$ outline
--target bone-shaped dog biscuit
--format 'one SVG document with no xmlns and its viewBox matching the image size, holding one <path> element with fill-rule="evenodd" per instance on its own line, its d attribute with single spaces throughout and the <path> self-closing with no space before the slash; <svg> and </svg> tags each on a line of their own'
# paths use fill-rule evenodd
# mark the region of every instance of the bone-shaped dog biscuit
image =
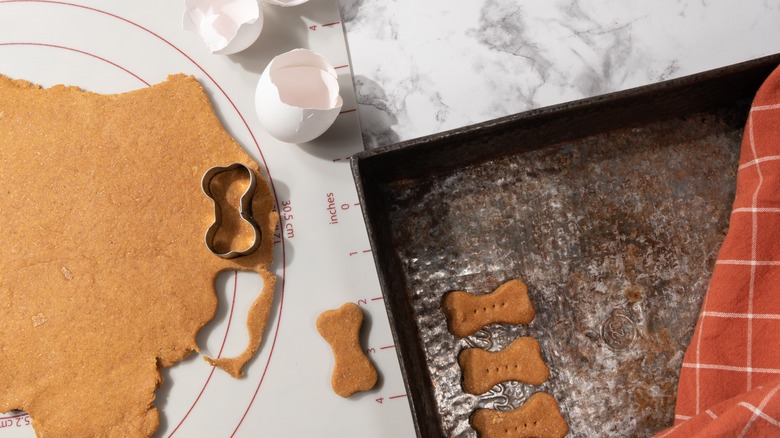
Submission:
<svg viewBox="0 0 780 438">
<path fill-rule="evenodd" d="M 460 291 L 449 292 L 446 296 L 442 305 L 447 318 L 450 331 L 455 335 L 461 337 L 469 336 L 485 326 L 493 323 L 526 324 L 530 323 L 536 314 L 529 297 L 526 285 L 520 281 L 515 279 L 507 282 L 491 293 L 479 296 Z"/>
<path fill-rule="evenodd" d="M 538 341 L 530 337 L 520 337 L 503 350 L 496 352 L 491 352 L 478 348 L 469 348 L 462 350 L 458 357 L 458 361 L 463 372 L 463 385 L 466 392 L 473 394 L 483 394 L 499 383 L 506 381 L 520 381 L 534 385 L 538 385 L 546 381 L 549 377 L 550 370 L 541 357 L 541 349 Z"/>
<path fill-rule="evenodd" d="M 560 411 L 559 407 L 555 399 L 549 394 L 541 392 L 532 395 L 524 404 L 519 407 L 507 412 L 489 409 L 478 409 L 470 419 L 472 427 L 477 431 L 480 438 L 523 438 L 527 437 L 550 438 L 563 438 L 568 432 L 568 426 Z"/>
<path fill-rule="evenodd" d="M 364 353 L 359 342 L 359 334 L 363 318 L 362 310 L 355 303 L 346 303 L 337 309 L 323 312 L 317 319 L 317 328 L 320 334 L 331 346 L 335 360 L 331 383 L 334 392 L 343 397 L 348 397 L 357 392 L 371 389 L 377 382 L 377 373 L 372 363 Z"/>
</svg>

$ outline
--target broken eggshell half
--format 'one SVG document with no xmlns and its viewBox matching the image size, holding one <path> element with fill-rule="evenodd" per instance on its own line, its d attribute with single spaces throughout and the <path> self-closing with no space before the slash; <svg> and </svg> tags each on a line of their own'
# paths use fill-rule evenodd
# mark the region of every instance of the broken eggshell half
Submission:
<svg viewBox="0 0 780 438">
<path fill-rule="evenodd" d="M 307 2 L 309 0 L 264 0 L 266 3 L 285 7 L 296 6 Z"/>
<path fill-rule="evenodd" d="M 269 134 L 281 141 L 295 144 L 308 142 L 320 136 L 331 126 L 340 112 L 343 102 L 339 94 L 339 86 L 335 69 L 320 55 L 308 49 L 296 49 L 277 56 L 268 65 L 260 77 L 255 96 L 255 105 L 260 122 Z"/>
<path fill-rule="evenodd" d="M 203 41 L 212 53 L 219 54 L 234 54 L 247 48 L 257 40 L 263 28 L 263 14 L 258 0 L 185 0 L 185 10 L 183 18 L 183 28 L 196 33 Z"/>
</svg>

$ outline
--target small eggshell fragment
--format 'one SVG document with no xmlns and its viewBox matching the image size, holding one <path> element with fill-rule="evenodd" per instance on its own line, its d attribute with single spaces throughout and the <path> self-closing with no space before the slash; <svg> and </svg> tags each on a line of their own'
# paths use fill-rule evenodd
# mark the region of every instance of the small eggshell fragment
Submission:
<svg viewBox="0 0 780 438">
<path fill-rule="evenodd" d="M 320 55 L 308 49 L 296 49 L 277 56 L 268 65 L 260 77 L 255 97 L 255 105 L 260 122 L 269 134 L 281 141 L 295 144 L 308 142 L 323 134 L 333 123 L 341 110 L 343 101 L 339 94 L 339 86 L 335 69 Z"/>
<path fill-rule="evenodd" d="M 185 10 L 183 18 L 183 29 L 197 33 L 212 53 L 219 54 L 234 54 L 247 48 L 257 40 L 263 28 L 263 15 L 258 0 L 185 0 Z"/>
<path fill-rule="evenodd" d="M 285 7 L 296 6 L 307 2 L 309 0 L 264 0 L 266 3 Z"/>
</svg>

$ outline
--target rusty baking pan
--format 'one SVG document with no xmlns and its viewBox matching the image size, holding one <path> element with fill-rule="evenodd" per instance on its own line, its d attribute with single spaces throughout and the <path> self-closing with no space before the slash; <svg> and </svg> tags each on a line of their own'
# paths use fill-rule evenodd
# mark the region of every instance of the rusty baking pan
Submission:
<svg viewBox="0 0 780 438">
<path fill-rule="evenodd" d="M 644 87 L 532 111 L 359 154 L 351 162 L 419 437 L 476 437 L 468 418 L 476 408 L 512 409 L 536 391 L 547 391 L 556 397 L 573 437 L 612 436 L 648 436 L 673 424 L 678 374 L 720 245 L 728 228 L 742 134 L 751 100 L 762 82 L 780 62 L 780 54 Z M 448 331 L 441 305 L 444 294 L 455 289 L 485 294 L 513 277 L 526 282 L 537 316 L 529 326 L 492 325 L 466 338 L 457 338 Z M 507 381 L 478 396 L 464 393 L 456 354 L 467 346 L 499 351 L 519 336 L 535 336 L 551 371 L 550 380 L 538 386 Z"/>
</svg>

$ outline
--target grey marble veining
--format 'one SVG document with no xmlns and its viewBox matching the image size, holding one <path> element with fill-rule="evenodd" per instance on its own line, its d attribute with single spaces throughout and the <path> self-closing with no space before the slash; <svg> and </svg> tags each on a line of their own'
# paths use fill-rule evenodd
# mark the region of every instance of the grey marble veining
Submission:
<svg viewBox="0 0 780 438">
<path fill-rule="evenodd" d="M 648 84 L 780 52 L 780 3 L 773 0 L 720 1 L 712 0 L 661 0 L 653 2 L 609 0 L 551 0 L 540 2 L 509 0 L 474 0 L 470 2 L 391 0 L 341 0 L 341 9 L 347 32 L 359 102 L 359 111 L 366 147 L 370 148 L 439 132 L 534 108 Z"/>
</svg>

